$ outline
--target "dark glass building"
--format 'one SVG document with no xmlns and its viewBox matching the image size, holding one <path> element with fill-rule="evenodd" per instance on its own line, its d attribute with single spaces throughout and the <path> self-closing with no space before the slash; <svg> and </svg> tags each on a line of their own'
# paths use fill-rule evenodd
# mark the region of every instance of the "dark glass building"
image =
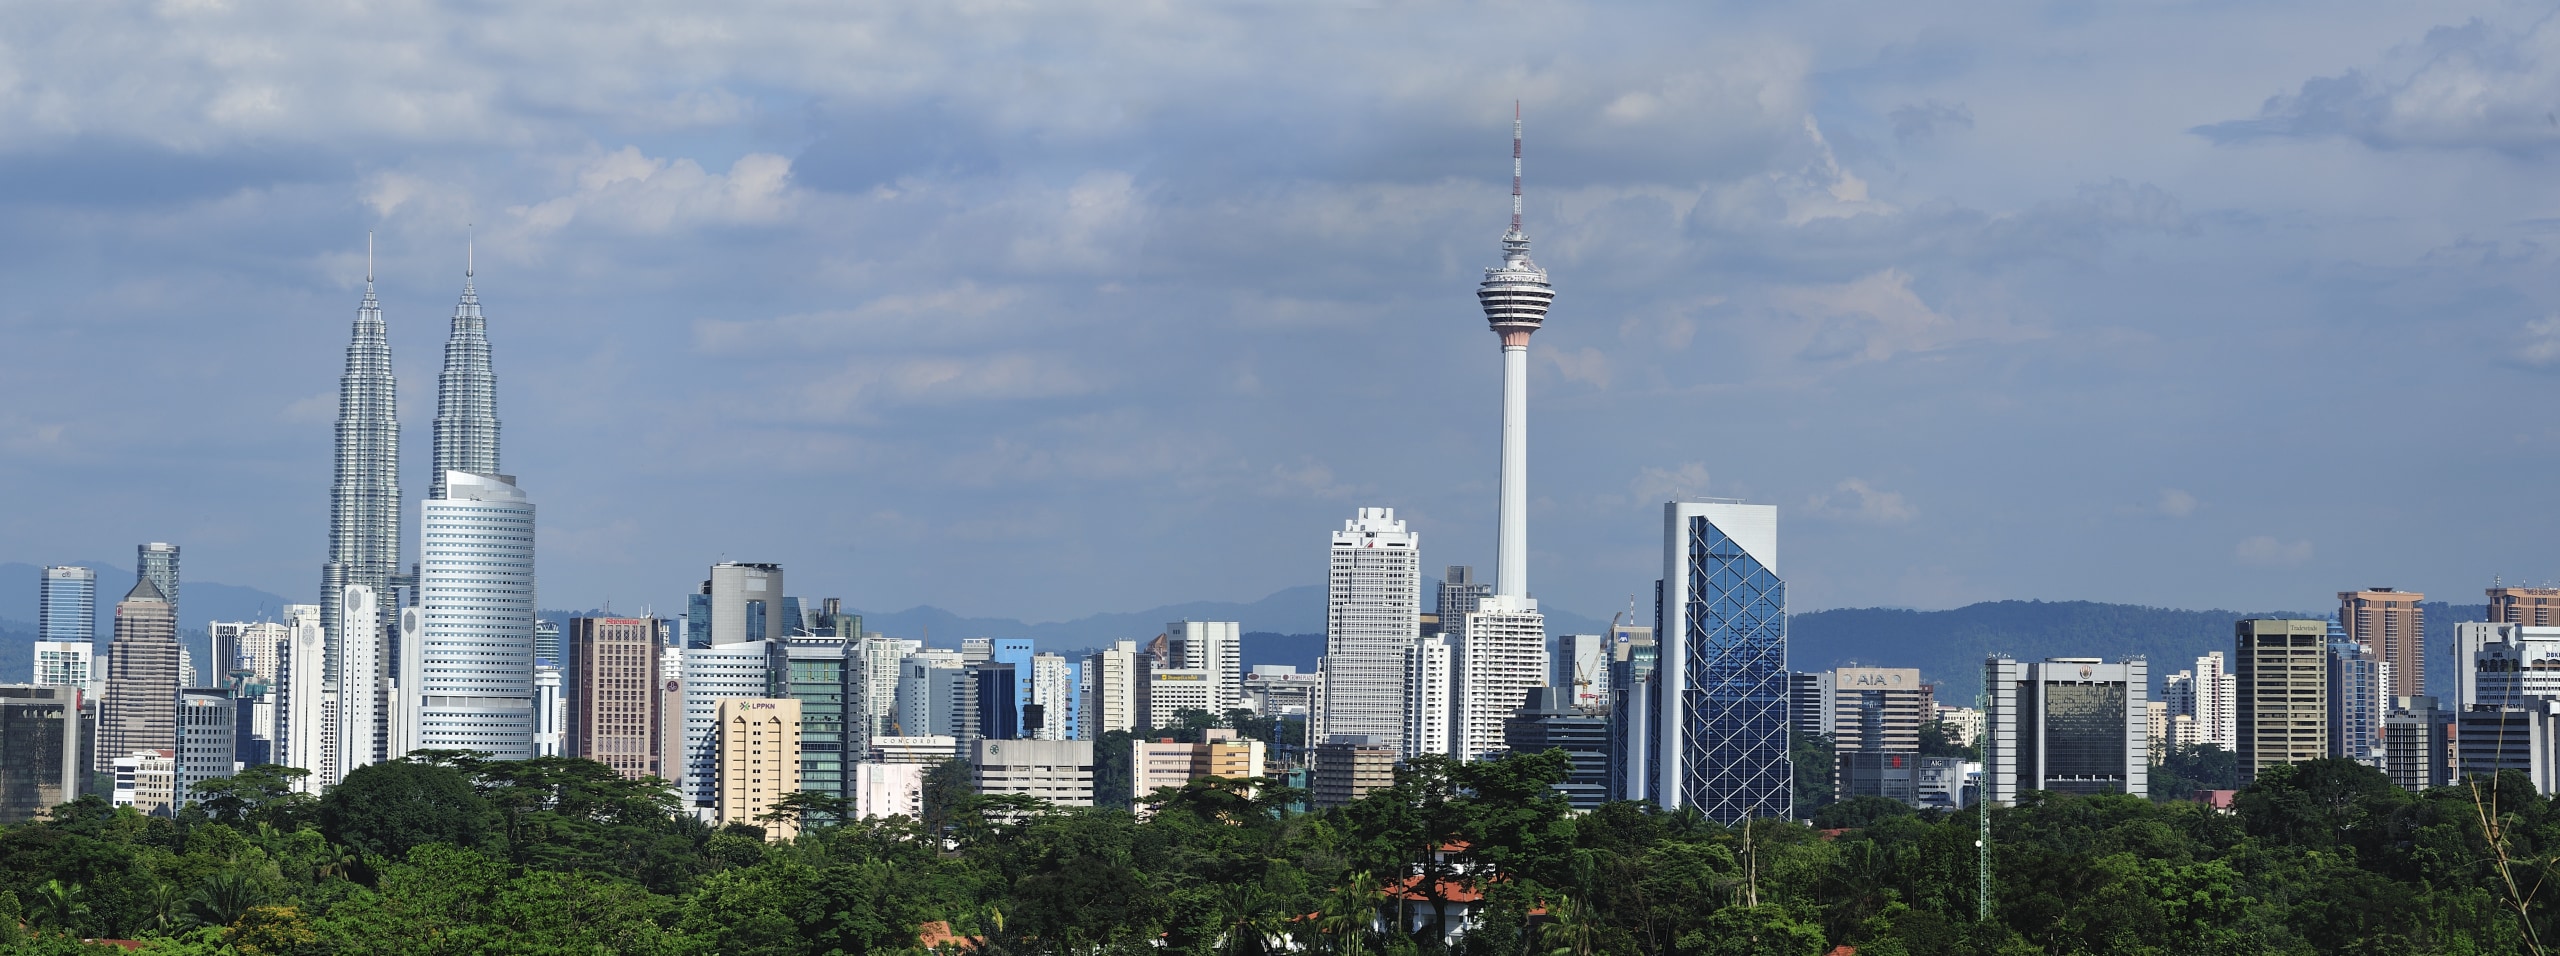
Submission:
<svg viewBox="0 0 2560 956">
<path fill-rule="evenodd" d="M 1560 748 L 1572 760 L 1566 779 L 1553 786 L 1575 809 L 1592 810 L 1608 799 L 1607 788 L 1609 741 L 1609 718 L 1599 713 L 1586 713 L 1570 705 L 1573 687 L 1545 687 L 1532 689 L 1526 702 L 1504 726 L 1506 748 L 1516 754 L 1532 754 Z"/>
</svg>

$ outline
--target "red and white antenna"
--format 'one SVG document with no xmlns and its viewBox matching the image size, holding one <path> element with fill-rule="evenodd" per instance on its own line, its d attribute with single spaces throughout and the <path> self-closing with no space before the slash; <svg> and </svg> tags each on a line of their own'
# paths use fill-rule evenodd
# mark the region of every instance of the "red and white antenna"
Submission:
<svg viewBox="0 0 2560 956">
<path fill-rule="evenodd" d="M 1522 148 L 1520 103 L 1515 99 L 1514 171 L 1513 206 L 1511 221 L 1511 232 L 1516 235 L 1521 232 L 1522 218 Z"/>
</svg>

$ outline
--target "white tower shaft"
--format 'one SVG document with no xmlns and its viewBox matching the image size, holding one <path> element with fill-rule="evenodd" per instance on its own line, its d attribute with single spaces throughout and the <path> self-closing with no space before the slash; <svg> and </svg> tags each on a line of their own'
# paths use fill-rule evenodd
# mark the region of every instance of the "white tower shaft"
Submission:
<svg viewBox="0 0 2560 956">
<path fill-rule="evenodd" d="M 1521 344 L 1506 343 L 1503 348 L 1502 410 L 1495 594 L 1511 598 L 1526 598 L 1527 540 L 1526 500 L 1527 398 L 1527 364 L 1526 335 L 1520 335 Z"/>
</svg>

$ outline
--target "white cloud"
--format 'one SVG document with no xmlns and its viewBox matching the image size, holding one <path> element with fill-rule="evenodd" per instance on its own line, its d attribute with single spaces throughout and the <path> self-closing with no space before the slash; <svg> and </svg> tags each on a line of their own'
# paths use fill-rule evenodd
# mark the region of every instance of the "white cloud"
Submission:
<svg viewBox="0 0 2560 956">
<path fill-rule="evenodd" d="M 707 224 L 771 223 L 783 219 L 799 199 L 790 182 L 790 159 L 768 153 L 750 153 L 737 159 L 725 174 L 711 174 L 693 160 L 647 157 L 634 145 L 594 158 L 576 172 L 574 192 L 536 203 L 507 209 L 524 232 L 537 235 L 554 232 L 580 220 L 633 233 L 660 234 Z"/>
<path fill-rule="evenodd" d="M 2182 518 L 2190 516 L 2197 510 L 2199 503 L 2196 497 L 2190 493 L 2179 489 L 2165 488 L 2160 491 L 2154 510 L 2161 515 L 2174 518 Z"/>
<path fill-rule="evenodd" d="M 2243 564 L 2261 567 L 2297 567 L 2310 560 L 2314 552 L 2314 545 L 2309 540 L 2283 541 L 2271 536 L 2261 535 L 2243 539 L 2234 546 L 2234 557 Z"/>
<path fill-rule="evenodd" d="M 2222 143 L 2293 137 L 2347 137 L 2375 147 L 2485 148 L 2539 152 L 2560 143 L 2560 42 L 2560 16 L 2547 14 L 2522 30 L 2477 19 L 2429 30 L 2422 39 L 2393 50 L 2375 64 L 2305 81 L 2297 91 L 2268 98 L 2256 117 L 2198 127 L 2196 132 Z"/>
<path fill-rule="evenodd" d="M 2518 361 L 2533 367 L 2549 367 L 2560 363 L 2560 313 L 2529 322 L 2525 325 L 2519 346 L 2513 353 Z"/>
<path fill-rule="evenodd" d="M 1863 479 L 1852 478 L 1841 481 L 1832 492 L 1809 496 L 1805 508 L 1810 515 L 1844 519 L 1879 525 L 1905 524 L 1917 518 L 1916 512 L 1902 493 L 1877 489 Z"/>
<path fill-rule="evenodd" d="M 1709 488 L 1709 473 L 1703 462 L 1684 462 L 1673 468 L 1644 467 L 1628 485 L 1637 504 L 1652 504 L 1705 494 Z"/>
<path fill-rule="evenodd" d="M 695 322 L 695 344 L 703 354 L 744 355 L 763 353 L 776 348 L 836 348 L 859 346 L 872 351 L 888 346 L 982 343 L 996 337 L 1017 334 L 1002 321 L 1024 298 L 1019 289 L 982 286 L 966 279 L 949 286 L 924 292 L 887 294 L 849 310 L 802 313 L 761 320 L 702 320 Z"/>
<path fill-rule="evenodd" d="M 1608 356 L 1594 348 L 1564 349 L 1541 347 L 1538 354 L 1556 366 L 1559 375 L 1567 381 L 1587 384 L 1600 389 L 1607 389 L 1611 382 L 1611 371 Z"/>
</svg>

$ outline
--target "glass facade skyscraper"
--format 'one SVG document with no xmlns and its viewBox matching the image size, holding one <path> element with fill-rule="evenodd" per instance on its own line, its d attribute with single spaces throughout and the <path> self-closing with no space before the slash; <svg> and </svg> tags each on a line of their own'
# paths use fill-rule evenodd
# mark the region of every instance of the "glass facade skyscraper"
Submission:
<svg viewBox="0 0 2560 956">
<path fill-rule="evenodd" d="M 837 637 L 804 635 L 768 642 L 767 698 L 798 700 L 800 707 L 800 788 L 850 800 L 855 798 L 853 766 L 863 760 L 868 737 L 847 723 L 861 699 L 862 673 L 858 642 Z"/>
<path fill-rule="evenodd" d="M 1788 683 L 1785 586 L 1776 569 L 1776 507 L 1728 501 L 1672 502 L 1665 504 L 1665 570 L 1655 624 L 1660 656 L 1656 684 L 1663 703 L 1657 742 L 1661 756 L 1651 797 L 1668 810 L 1690 805 L 1722 824 L 1791 815 L 1793 774 L 1788 754 Z"/>
<path fill-rule="evenodd" d="M 43 569 L 40 579 L 38 641 L 90 643 L 95 641 L 96 578 L 94 569 L 74 566 L 51 566 Z"/>
</svg>

